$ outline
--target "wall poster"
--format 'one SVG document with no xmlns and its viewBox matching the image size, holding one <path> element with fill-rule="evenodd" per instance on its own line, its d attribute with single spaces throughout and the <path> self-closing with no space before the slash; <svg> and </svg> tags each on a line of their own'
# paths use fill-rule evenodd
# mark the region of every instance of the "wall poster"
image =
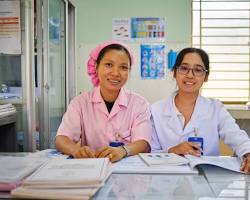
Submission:
<svg viewBox="0 0 250 200">
<path fill-rule="evenodd" d="M 118 40 L 125 41 L 130 40 L 130 18 L 114 18 L 112 21 L 112 38 L 116 40 Z"/>
<path fill-rule="evenodd" d="M 20 1 L 18 0 L 1 0 L 0 3 L 0 53 L 7 54 L 21 54 L 21 41 L 20 20 Z"/>
<path fill-rule="evenodd" d="M 165 45 L 141 45 L 141 78 L 144 79 L 164 79 L 165 77 L 166 72 L 165 57 Z"/>
<path fill-rule="evenodd" d="M 157 42 L 164 42 L 165 40 L 166 33 L 165 32 L 165 20 L 164 18 L 154 17 L 138 18 L 133 17 L 131 18 L 114 18 L 112 21 L 112 38 L 118 40 L 126 41 L 130 41 Z"/>
<path fill-rule="evenodd" d="M 131 39 L 137 40 L 148 41 L 154 41 L 161 42 L 165 41 L 165 19 L 163 18 L 156 18 L 148 17 L 146 18 L 131 18 Z"/>
</svg>

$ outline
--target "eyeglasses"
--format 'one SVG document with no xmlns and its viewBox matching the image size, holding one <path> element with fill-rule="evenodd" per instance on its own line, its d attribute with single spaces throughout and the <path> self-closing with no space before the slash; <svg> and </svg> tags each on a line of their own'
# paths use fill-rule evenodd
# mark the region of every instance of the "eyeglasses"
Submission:
<svg viewBox="0 0 250 200">
<path fill-rule="evenodd" d="M 185 75 L 187 75 L 190 71 L 191 70 L 193 75 L 196 76 L 202 76 L 209 71 L 203 68 L 205 67 L 199 66 L 195 66 L 194 68 L 190 68 L 184 65 L 181 65 L 177 67 L 178 74 L 179 73 Z"/>
</svg>

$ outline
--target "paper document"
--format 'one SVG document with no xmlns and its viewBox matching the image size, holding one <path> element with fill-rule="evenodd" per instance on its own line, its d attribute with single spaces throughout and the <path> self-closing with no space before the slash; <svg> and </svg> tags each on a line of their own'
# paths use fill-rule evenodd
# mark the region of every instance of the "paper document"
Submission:
<svg viewBox="0 0 250 200">
<path fill-rule="evenodd" d="M 241 162 L 239 158 L 238 157 L 222 156 L 204 156 L 198 157 L 190 155 L 185 155 L 185 156 L 189 161 L 190 166 L 193 168 L 199 165 L 211 165 L 220 167 L 231 171 L 243 173 L 240 169 Z"/>
<path fill-rule="evenodd" d="M 188 165 L 184 165 L 178 166 L 168 165 L 150 166 L 145 163 L 138 155 L 134 156 L 131 156 L 123 159 L 118 162 L 112 164 L 112 173 L 127 173 L 134 174 L 132 173 L 141 174 L 198 174 L 198 170 L 197 169 L 193 169 Z"/>
<path fill-rule="evenodd" d="M 24 181 L 23 186 L 33 188 L 74 188 L 93 187 L 102 185 L 111 172 L 110 167 L 110 163 L 108 158 L 89 158 L 87 159 L 53 159 L 39 168 L 37 171 L 30 176 Z"/>
<path fill-rule="evenodd" d="M 57 199 L 64 200 L 62 199 L 69 200 L 67 199 L 82 200 L 89 199 L 96 193 L 99 188 L 91 188 L 71 189 L 33 189 L 22 187 L 20 187 L 11 192 L 12 197 L 18 198 L 33 199 Z"/>
<path fill-rule="evenodd" d="M 0 156 L 0 161 L 1 165 L 0 170 L 0 183 L 10 183 L 14 182 L 19 181 L 25 177 L 29 175 L 43 164 L 44 162 L 48 161 L 48 159 L 40 158 L 33 158 L 29 156 L 22 157 L 8 156 Z"/>
<path fill-rule="evenodd" d="M 15 188 L 19 186 L 23 181 L 24 178 L 31 174 L 43 164 L 43 163 L 48 161 L 48 159 L 40 158 L 33 158 L 29 156 L 22 157 L 10 156 L 0 156 L 0 161 L 1 165 L 0 170 L 0 191 L 10 191 Z"/>
<path fill-rule="evenodd" d="M 23 182 L 22 186 L 15 189 L 11 191 L 11 195 L 16 198 L 41 199 L 90 199 L 98 190 L 105 182 L 111 173 L 110 162 L 108 158 L 99 158 L 77 159 L 63 159 L 53 158 L 43 165 Z"/>
<path fill-rule="evenodd" d="M 172 153 L 139 153 L 139 155 L 147 165 L 151 166 L 160 165 L 181 165 L 188 164 L 189 161 L 185 158 L 176 154 Z"/>
</svg>

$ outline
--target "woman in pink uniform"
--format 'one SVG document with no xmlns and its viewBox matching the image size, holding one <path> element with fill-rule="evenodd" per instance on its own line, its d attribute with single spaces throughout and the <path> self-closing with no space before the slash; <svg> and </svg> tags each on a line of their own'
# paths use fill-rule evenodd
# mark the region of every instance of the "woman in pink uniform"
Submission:
<svg viewBox="0 0 250 200">
<path fill-rule="evenodd" d="M 88 73 L 91 77 L 94 87 L 92 91 L 85 92 L 73 99 L 69 105 L 67 110 L 64 115 L 56 136 L 55 145 L 58 150 L 75 158 L 92 158 L 109 157 L 112 162 L 118 161 L 124 157 L 137 154 L 141 152 L 150 152 L 151 127 L 149 103 L 142 97 L 128 90 L 123 87 L 127 81 L 130 70 L 134 60 L 133 56 L 127 45 L 117 41 L 108 41 L 96 47 L 91 53 L 88 62 Z M 115 147 L 111 144 L 122 144 Z M 81 139 L 81 145 L 76 145 Z"/>
</svg>

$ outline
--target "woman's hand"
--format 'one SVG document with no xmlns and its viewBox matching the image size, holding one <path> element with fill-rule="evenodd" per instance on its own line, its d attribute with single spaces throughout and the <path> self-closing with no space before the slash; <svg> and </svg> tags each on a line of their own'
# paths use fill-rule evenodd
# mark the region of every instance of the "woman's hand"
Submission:
<svg viewBox="0 0 250 200">
<path fill-rule="evenodd" d="M 121 160 L 126 154 L 126 153 L 122 146 L 118 147 L 114 147 L 106 146 L 102 148 L 97 151 L 95 155 L 98 158 L 102 158 L 107 157 L 109 158 L 111 162 L 115 162 Z"/>
<path fill-rule="evenodd" d="M 95 158 L 95 153 L 87 146 L 82 146 L 84 147 L 79 147 L 74 150 L 72 154 L 73 157 L 76 158 Z"/>
<path fill-rule="evenodd" d="M 241 171 L 242 171 L 247 174 L 249 174 L 250 172 L 250 153 L 249 153 L 245 155 L 243 160 L 241 164 L 241 169 L 240 167 Z"/>
<path fill-rule="evenodd" d="M 200 147 L 196 144 L 191 142 L 185 142 L 181 143 L 173 147 L 168 150 L 169 153 L 174 153 L 180 155 L 184 155 L 188 154 L 196 156 L 200 156 L 201 155 L 201 151 Z"/>
</svg>

